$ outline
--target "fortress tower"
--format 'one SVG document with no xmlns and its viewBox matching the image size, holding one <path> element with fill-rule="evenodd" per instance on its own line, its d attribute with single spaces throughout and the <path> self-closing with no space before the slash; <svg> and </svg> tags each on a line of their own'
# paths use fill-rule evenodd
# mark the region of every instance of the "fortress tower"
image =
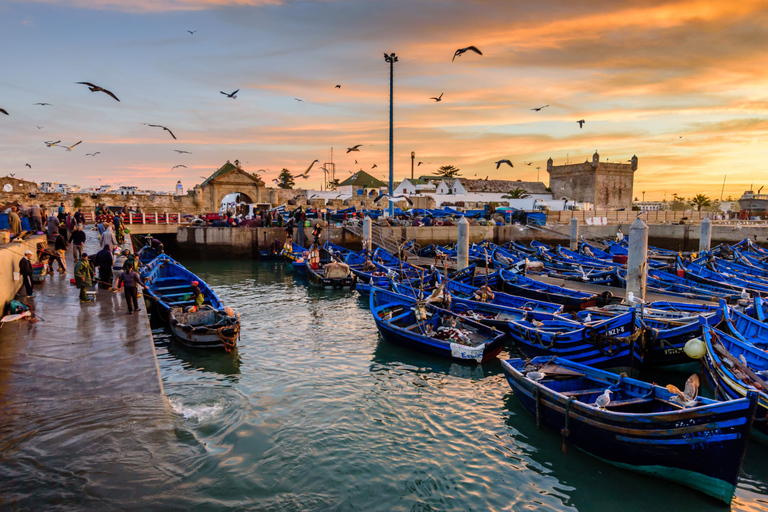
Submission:
<svg viewBox="0 0 768 512">
<path fill-rule="evenodd" d="M 597 150 L 590 161 L 578 164 L 554 165 L 551 157 L 547 162 L 547 171 L 550 176 L 549 185 L 555 199 L 561 199 L 565 198 L 578 201 L 593 203 L 596 210 L 631 208 L 633 195 L 633 183 L 634 175 L 638 165 L 638 159 L 635 155 L 628 163 L 611 163 L 601 162 Z"/>
</svg>

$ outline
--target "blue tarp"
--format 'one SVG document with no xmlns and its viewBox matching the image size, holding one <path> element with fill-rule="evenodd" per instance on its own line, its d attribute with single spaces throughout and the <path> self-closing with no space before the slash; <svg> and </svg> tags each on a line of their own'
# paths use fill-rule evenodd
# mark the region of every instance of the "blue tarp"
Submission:
<svg viewBox="0 0 768 512">
<path fill-rule="evenodd" d="M 0 229 L 10 229 L 8 218 L 8 214 L 0 214 Z M 29 231 L 30 229 L 29 219 L 26 217 L 22 217 L 21 219 L 22 231 Z"/>
</svg>

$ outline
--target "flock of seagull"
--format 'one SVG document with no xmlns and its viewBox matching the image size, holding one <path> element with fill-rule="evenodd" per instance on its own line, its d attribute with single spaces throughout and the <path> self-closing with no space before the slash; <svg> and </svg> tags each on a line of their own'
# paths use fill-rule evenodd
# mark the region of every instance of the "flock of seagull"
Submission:
<svg viewBox="0 0 768 512">
<path fill-rule="evenodd" d="M 94 83 L 85 81 L 75 83 L 87 86 L 91 92 L 101 92 L 119 102 L 119 98 L 111 91 Z M 451 62 L 468 52 L 473 52 L 482 57 L 482 51 L 473 45 L 456 49 Z M 82 143 L 82 140 L 70 145 L 61 145 L 61 140 L 44 142 L 47 147 L 58 146 L 70 151 L 75 147 Z M 158 128 L 168 132 L 174 140 L 178 140 L 170 128 L 159 124 L 141 123 L 149 127 Z M 320 163 L 316 158 L 304 172 L 294 176 L 306 180 L 315 163 Z M 221 94 L 233 100 L 237 98 L 239 88 L 230 93 L 220 91 Z M 502 159 L 495 162 L 497 171 L 503 163 L 513 167 L 513 163 L 508 159 Z M 348 148 L 346 153 L 359 152 L 363 144 L 358 144 Z M 548 104 L 529 109 L 538 113 L 549 106 Z M 442 101 L 444 93 L 442 91 L 439 96 L 429 98 L 437 103 Z M 48 102 L 39 102 L 34 104 L 40 106 L 53 106 Z M 173 149 L 179 154 L 191 154 L 190 151 Z M 577 121 L 581 130 L 586 121 L 582 119 Z M 10 116 L 9 112 L 4 108 L 0 108 L 0 113 Z M 171 170 L 179 168 L 187 168 L 187 165 L 174 165 Z M 93 153 L 86 153 L 86 156 L 95 156 L 101 153 L 97 151 Z M 186 30 L 190 35 L 194 35 L 198 30 Z M 271 180 L 279 185 L 283 182 L 278 179 Z M 324 172 L 330 172 L 325 167 L 319 166 Z M 298 98 L 293 98 L 299 103 L 305 100 Z M 342 85 L 336 84 L 335 89 L 341 89 Z M 377 164 L 373 163 L 371 169 L 377 168 Z M 45 127 L 35 125 L 39 130 Z M 421 166 L 424 162 L 420 161 L 417 166 Z M 31 169 L 31 164 L 24 164 Z M 530 166 L 532 162 L 524 163 Z M 359 165 L 357 159 L 354 164 Z M 376 199 L 381 199 L 383 195 Z"/>
</svg>

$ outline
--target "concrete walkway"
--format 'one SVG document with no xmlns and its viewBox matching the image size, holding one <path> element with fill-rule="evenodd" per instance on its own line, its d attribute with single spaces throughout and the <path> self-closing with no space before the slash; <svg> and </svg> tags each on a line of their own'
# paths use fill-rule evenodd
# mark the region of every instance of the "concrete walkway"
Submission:
<svg viewBox="0 0 768 512">
<path fill-rule="evenodd" d="M 4 324 L 0 329 L 0 426 L 14 403 L 22 403 L 28 400 L 65 397 L 132 396 L 139 394 L 153 394 L 162 399 L 163 393 L 148 317 L 142 302 L 140 314 L 128 315 L 124 294 L 100 289 L 94 302 L 80 303 L 78 296 L 79 290 L 70 283 L 75 267 L 70 249 L 67 255 L 67 274 L 59 274 L 58 269 L 49 275 L 44 282 L 35 285 L 36 298 L 26 300 L 23 287 L 17 299 L 33 304 L 36 313 L 41 319 L 37 324 L 24 321 Z M 88 230 L 85 252 L 95 254 L 98 249 L 97 232 Z"/>
</svg>

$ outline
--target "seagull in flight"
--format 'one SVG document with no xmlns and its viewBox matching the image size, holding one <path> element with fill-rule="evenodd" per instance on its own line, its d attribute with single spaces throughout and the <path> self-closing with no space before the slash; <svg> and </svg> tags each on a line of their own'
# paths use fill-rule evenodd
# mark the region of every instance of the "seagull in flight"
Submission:
<svg viewBox="0 0 768 512">
<path fill-rule="evenodd" d="M 304 173 L 299 174 L 295 177 L 300 177 L 304 179 L 308 179 L 309 175 L 309 173 L 314 164 L 319 162 L 319 160 L 315 159 L 309 166 Z"/>
<path fill-rule="evenodd" d="M 15 178 L 15 174 L 11 173 L 9 173 L 9 176 L 13 178 L 14 176 Z"/>
<path fill-rule="evenodd" d="M 579 125 L 580 129 L 583 128 L 583 125 L 586 121 L 583 119 L 579 120 L 577 122 Z"/>
<path fill-rule="evenodd" d="M 339 84 L 335 85 L 335 88 L 340 89 L 341 87 L 341 85 L 337 85 Z"/>
<path fill-rule="evenodd" d="M 172 169 L 173 171 L 175 168 L 182 167 L 187 168 L 187 166 L 180 164 L 179 165 L 173 166 Z"/>
<path fill-rule="evenodd" d="M 64 146 L 60 146 L 63 147 L 68 151 L 71 151 L 72 149 L 73 148 L 83 142 L 82 141 L 82 140 L 68 147 Z"/>
<path fill-rule="evenodd" d="M 279 185 L 281 183 L 279 179 L 274 179 L 272 180 L 275 184 Z"/>
<path fill-rule="evenodd" d="M 421 162 L 418 162 L 417 166 L 419 166 L 423 164 L 423 162 L 419 161 Z"/>
<path fill-rule="evenodd" d="M 238 89 L 233 92 L 229 94 L 225 92 L 221 91 L 219 92 L 222 94 L 228 97 L 229 98 L 236 99 L 236 95 L 239 91 L 239 89 Z"/>
<path fill-rule="evenodd" d="M 496 167 L 496 169 L 499 169 L 500 165 L 504 163 L 508 164 L 510 167 L 514 167 L 511 161 L 507 159 L 503 159 L 496 162 L 495 161 Z"/>
<path fill-rule="evenodd" d="M 438 96 L 440 97 L 433 97 L 429 98 L 432 99 L 436 101 L 436 102 L 440 102 L 444 93 L 442 93 Z"/>
<path fill-rule="evenodd" d="M 530 110 L 538 112 L 545 108 L 549 107 L 549 105 L 545 105 L 543 106 L 534 108 L 530 109 Z"/>
<path fill-rule="evenodd" d="M 188 30 L 186 31 L 192 35 L 196 32 L 197 32 L 197 30 L 191 31 L 192 30 Z"/>
<path fill-rule="evenodd" d="M 110 91 L 94 84 L 89 82 L 77 82 L 77 84 L 81 84 L 86 85 L 88 86 L 91 92 L 103 92 L 108 95 L 110 96 L 119 102 L 120 100 Z"/>
<path fill-rule="evenodd" d="M 36 103 L 33 105 L 46 106 L 52 106 L 52 104 L 43 102 L 39 102 L 41 103 Z"/>
<path fill-rule="evenodd" d="M 404 195 L 392 196 L 388 194 L 384 193 L 380 193 L 374 200 L 374 204 L 378 203 L 382 198 L 386 197 L 394 200 L 395 199 L 405 199 L 408 204 L 412 206 L 414 204 L 413 203 L 410 199 L 410 198 Z"/>
<path fill-rule="evenodd" d="M 352 152 L 353 151 L 358 151 L 359 153 L 359 147 L 363 146 L 362 145 L 361 143 L 350 148 L 348 148 L 346 153 Z"/>
<path fill-rule="evenodd" d="M 191 152 L 182 150 L 175 150 L 175 149 L 173 150 L 179 154 L 191 154 Z"/>
<path fill-rule="evenodd" d="M 377 164 L 374 163 L 371 168 L 372 169 L 377 167 Z"/>
<path fill-rule="evenodd" d="M 9 115 L 7 111 L 5 109 L 1 108 L 0 107 L 0 112 L 6 115 Z"/>
<path fill-rule="evenodd" d="M 158 127 L 163 129 L 166 131 L 168 131 L 171 136 L 175 139 L 177 139 L 176 137 L 170 129 L 164 126 L 160 125 L 153 124 L 143 123 L 144 124 L 151 127 Z"/>
<path fill-rule="evenodd" d="M 465 48 L 460 48 L 456 50 L 452 60 L 452 63 L 458 55 L 459 56 L 470 50 L 480 55 L 483 55 L 481 51 L 477 48 L 474 46 L 469 46 Z"/>
<path fill-rule="evenodd" d="M 100 154 L 100 152 L 95 152 L 93 153 L 87 153 L 86 156 L 97 156 L 95 155 Z"/>
<path fill-rule="evenodd" d="M 32 168 L 30 164 L 26 163 L 25 166 L 29 167 L 31 169 Z"/>
<path fill-rule="evenodd" d="M 300 102 L 304 102 L 304 100 L 299 98 L 293 98 L 297 101 Z"/>
<path fill-rule="evenodd" d="M 524 162 L 525 165 L 530 166 L 532 165 L 532 162 Z"/>
<path fill-rule="evenodd" d="M 60 140 L 58 141 L 47 141 L 43 142 L 45 143 L 47 147 L 51 147 L 55 145 L 56 145 L 62 141 Z"/>
<path fill-rule="evenodd" d="M 43 129 L 44 127 L 45 126 L 40 126 L 36 125 L 37 129 Z"/>
</svg>

